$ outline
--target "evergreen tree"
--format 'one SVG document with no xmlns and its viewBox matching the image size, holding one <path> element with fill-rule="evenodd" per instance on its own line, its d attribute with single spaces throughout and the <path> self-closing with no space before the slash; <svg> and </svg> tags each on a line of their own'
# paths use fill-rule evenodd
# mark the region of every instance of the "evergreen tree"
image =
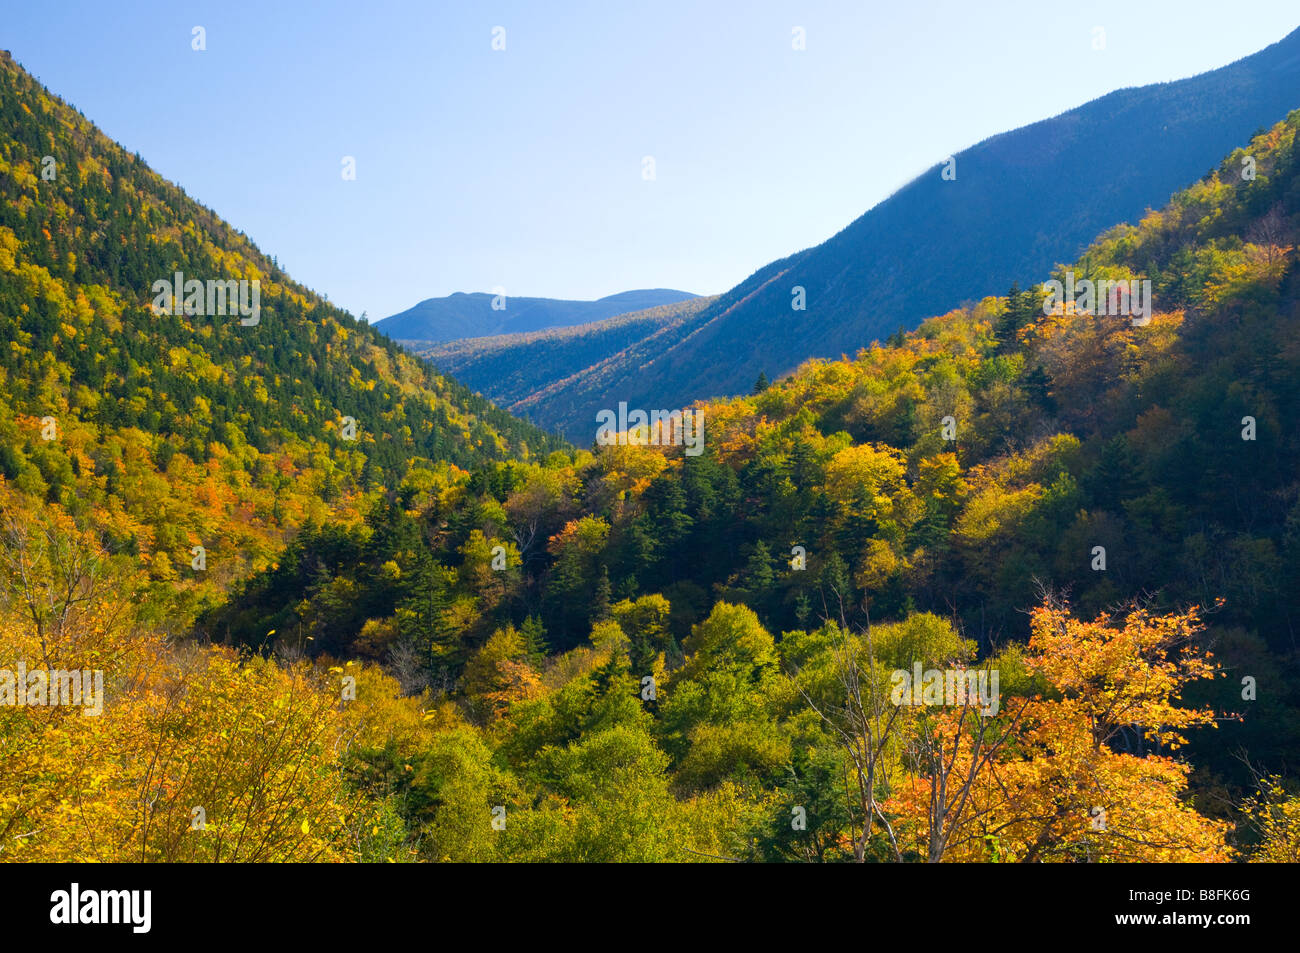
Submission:
<svg viewBox="0 0 1300 953">
<path fill-rule="evenodd" d="M 1014 282 L 1007 294 L 1007 303 L 1002 314 L 995 323 L 994 334 L 999 343 L 998 351 L 1003 352 L 1016 350 L 1018 331 L 1031 324 L 1042 315 L 1042 296 L 1031 289 L 1021 291 L 1018 282 Z"/>
<path fill-rule="evenodd" d="M 593 597 L 590 618 L 591 624 L 609 619 L 612 594 L 612 589 L 607 566 L 602 565 L 600 574 Z"/>
<path fill-rule="evenodd" d="M 760 540 L 756 545 L 746 565 L 745 576 L 745 587 L 753 596 L 760 597 L 770 592 L 774 582 L 773 561 L 770 551 L 764 542 Z"/>
<path fill-rule="evenodd" d="M 546 640 L 546 632 L 540 617 L 534 614 L 529 614 L 526 618 L 520 630 L 520 634 L 524 642 L 527 660 L 535 667 L 544 661 L 549 651 L 549 647 Z"/>
</svg>

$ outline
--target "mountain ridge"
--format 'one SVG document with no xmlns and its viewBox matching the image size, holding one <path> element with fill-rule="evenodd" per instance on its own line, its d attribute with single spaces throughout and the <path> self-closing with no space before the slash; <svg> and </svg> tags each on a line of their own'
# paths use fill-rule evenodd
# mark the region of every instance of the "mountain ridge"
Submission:
<svg viewBox="0 0 1300 953">
<path fill-rule="evenodd" d="M 523 333 L 594 322 L 621 315 L 695 299 L 698 295 L 674 289 L 655 288 L 624 291 L 592 300 L 561 299 L 540 297 L 518 297 L 492 292 L 458 292 L 439 298 L 426 299 L 408 309 L 375 322 L 376 327 L 395 339 L 435 343 L 513 333 Z"/>
<path fill-rule="evenodd" d="M 521 413 L 538 394 L 547 392 L 578 374 L 600 366 L 627 350 L 627 346 L 657 339 L 715 300 L 711 297 L 697 297 L 685 301 L 621 315 L 588 324 L 515 334 L 463 339 L 446 343 L 402 341 L 403 345 L 431 361 L 435 367 L 479 391 L 491 389 L 499 403 L 512 413 Z M 528 360 L 515 360 L 518 354 L 525 354 Z"/>
<path fill-rule="evenodd" d="M 679 406 L 691 400 L 746 392 L 761 372 L 774 380 L 812 357 L 836 358 L 963 303 L 1038 279 L 1057 263 L 1075 258 L 1098 234 L 1117 223 L 1134 221 L 1192 183 L 1261 128 L 1269 128 L 1300 104 L 1300 32 L 1300 28 L 1267 48 L 1222 67 L 1179 80 L 1117 90 L 1052 117 L 991 136 L 955 154 L 956 179 L 945 182 L 938 162 L 822 243 L 764 265 L 680 327 L 680 339 L 652 350 L 631 345 L 625 363 L 571 376 L 571 383 L 521 406 L 533 420 L 582 442 L 596 411 L 624 400 L 644 406 Z M 1136 159 L 1122 136 L 1145 135 Z M 804 288 L 806 311 L 792 311 L 794 289 Z M 1026 157 L 1046 154 L 1048 160 L 1031 161 Z"/>
</svg>

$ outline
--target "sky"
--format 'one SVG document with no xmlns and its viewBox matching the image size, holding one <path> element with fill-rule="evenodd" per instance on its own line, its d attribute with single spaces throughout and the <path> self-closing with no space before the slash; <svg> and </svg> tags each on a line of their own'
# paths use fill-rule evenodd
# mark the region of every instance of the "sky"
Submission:
<svg viewBox="0 0 1300 953">
<path fill-rule="evenodd" d="M 297 280 L 351 311 L 378 320 L 432 296 L 503 288 L 508 295 L 590 299 L 634 288 L 666 287 L 707 294 L 727 290 L 770 261 L 822 242 L 927 168 L 991 135 L 1055 115 L 1118 88 L 1183 78 L 1227 64 L 1279 40 L 1300 25 L 1296 0 L 1266 0 L 1226 6 L 1220 0 L 807 2 L 684 0 L 520 3 L 304 0 L 300 2 L 80 2 L 0 0 L 0 48 L 125 147 L 245 233 Z M 355 159 L 355 179 L 344 179 L 344 156 Z M 205 50 L 195 50 L 194 27 L 202 27 Z"/>
</svg>

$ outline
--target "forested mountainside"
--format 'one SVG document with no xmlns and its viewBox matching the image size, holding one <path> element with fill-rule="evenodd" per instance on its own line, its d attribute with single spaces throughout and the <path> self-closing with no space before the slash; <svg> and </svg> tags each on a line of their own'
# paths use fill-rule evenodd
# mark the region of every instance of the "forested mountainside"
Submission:
<svg viewBox="0 0 1300 953">
<path fill-rule="evenodd" d="M 1056 281 L 1149 280 L 1154 307 L 1149 319 L 1081 299 L 1053 309 L 1043 288 L 982 299 L 845 359 L 812 361 L 753 396 L 703 403 L 704 453 L 634 441 L 529 462 L 507 461 L 381 502 L 362 524 L 308 527 L 277 562 L 200 621 L 199 634 L 238 646 L 319 657 L 371 679 L 361 703 L 340 718 L 404 711 L 403 721 L 342 759 L 370 797 L 383 799 L 394 841 L 428 859 L 1179 860 L 1294 859 L 1300 838 L 1296 792 L 1280 779 L 1300 738 L 1293 594 L 1300 583 L 1300 446 L 1290 422 L 1300 408 L 1299 112 L 1255 138 L 1161 210 L 1101 235 Z M 895 679 L 915 668 L 1001 675 L 999 705 L 915 708 Z M 492 804 L 511 817 L 501 838 L 473 820 Z"/>
<path fill-rule="evenodd" d="M 1258 131 L 1270 127 L 1300 105 L 1300 29 L 1270 47 L 1223 68 L 1183 80 L 1117 91 L 1058 116 L 991 138 L 942 161 L 820 245 L 766 265 L 668 336 L 635 344 L 589 373 L 573 374 L 520 410 L 539 424 L 575 436 L 592 424 L 595 412 L 625 399 L 633 406 L 676 407 L 695 399 L 748 393 L 758 375 L 784 376 L 809 357 L 837 358 L 951 308 L 1037 280 L 1057 263 L 1074 260 L 1096 235 L 1119 222 L 1137 222 L 1149 208 L 1159 208 Z M 1141 148 L 1114 148 L 1119 140 L 1141 143 Z"/>
<path fill-rule="evenodd" d="M 0 371 L 0 472 L 8 492 L 52 504 L 103 527 L 112 551 L 138 554 L 159 584 L 200 587 L 209 597 L 251 564 L 265 565 L 289 528 L 356 507 L 367 493 L 397 486 L 414 470 L 443 472 L 492 460 L 544 456 L 563 442 L 507 414 L 458 383 L 434 373 L 381 334 L 295 282 L 242 234 L 113 142 L 4 55 L 0 55 Z M 178 272 L 183 280 L 248 282 L 239 303 L 253 305 L 251 281 L 259 282 L 258 314 L 236 312 L 236 288 L 219 301 L 223 314 L 187 313 L 183 307 L 155 309 L 157 281 L 174 282 Z M 190 572 L 191 548 L 206 547 L 208 570 Z"/>
<path fill-rule="evenodd" d="M 1300 585 L 1300 448 L 1292 423 L 1300 407 L 1300 111 L 1261 133 L 1140 223 L 1112 228 L 1038 288 L 981 298 L 839 360 L 814 360 L 743 397 L 696 402 L 689 441 L 636 427 L 577 451 L 476 398 L 285 277 L 243 238 L 114 146 L 5 59 L 0 75 L 0 318 L 6 330 L 0 398 L 0 861 L 1276 861 L 1300 857 L 1300 798 L 1289 762 L 1300 738 L 1299 668 L 1290 598 Z M 260 311 L 219 314 L 158 306 L 154 284 L 179 271 L 196 279 L 260 281 Z M 98 706 L 12 702 L 14 671 L 98 672 Z M 1126 283 L 1122 293 L 1052 299 L 1100 281 Z"/>
<path fill-rule="evenodd" d="M 691 300 L 638 311 L 578 326 L 529 333 L 466 339 L 443 344 L 415 341 L 401 342 L 444 372 L 483 393 L 508 410 L 525 416 L 554 390 L 568 390 L 570 376 L 580 374 L 589 379 L 604 365 L 618 365 L 631 346 L 642 347 L 656 342 L 665 347 L 676 329 L 716 299 L 711 297 L 696 297 Z M 576 441 L 586 442 L 592 421 L 584 420 L 570 431 Z"/>
<path fill-rule="evenodd" d="M 505 293 L 457 293 L 445 297 L 426 299 L 409 309 L 377 322 L 377 327 L 392 338 L 436 343 L 509 334 L 520 334 L 552 328 L 559 328 L 600 321 L 620 315 L 682 303 L 696 298 L 692 293 L 669 289 L 642 289 L 615 294 L 591 301 L 509 296 Z"/>
</svg>

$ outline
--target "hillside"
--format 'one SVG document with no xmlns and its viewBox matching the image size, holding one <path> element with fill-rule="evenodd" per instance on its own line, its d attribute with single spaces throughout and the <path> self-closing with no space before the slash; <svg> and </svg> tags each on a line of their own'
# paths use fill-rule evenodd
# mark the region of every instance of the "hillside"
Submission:
<svg viewBox="0 0 1300 953">
<path fill-rule="evenodd" d="M 498 409 L 453 380 L 438 376 L 381 334 L 295 282 L 243 235 L 98 131 L 80 113 L 45 90 L 6 55 L 0 55 L 0 341 L 0 471 L 7 493 L 60 505 L 99 522 L 114 551 L 136 553 L 151 566 L 155 583 L 197 587 L 210 596 L 252 564 L 263 565 L 288 529 L 356 506 L 367 492 L 397 486 L 415 470 L 433 471 L 548 453 L 562 443 Z M 260 283 L 260 311 L 245 317 L 220 300 L 222 314 L 186 314 L 183 301 L 156 314 L 156 281 L 172 282 L 177 271 L 188 281 L 247 281 L 241 303 L 253 305 L 251 281 Z M 210 569 L 192 573 L 190 549 L 204 544 Z"/>
<path fill-rule="evenodd" d="M 683 302 L 697 297 L 691 293 L 667 289 L 648 289 L 623 292 L 592 301 L 503 296 L 494 309 L 495 295 L 486 293 L 456 293 L 446 297 L 426 299 L 409 309 L 376 322 L 377 328 L 394 339 L 435 343 L 507 334 L 517 334 L 594 322 L 615 316 Z"/>
<path fill-rule="evenodd" d="M 1073 260 L 1100 231 L 1158 208 L 1260 129 L 1270 126 L 1300 104 L 1300 33 L 1299 29 L 1277 44 L 1221 69 L 1179 81 L 1117 91 L 1060 115 L 989 139 L 957 154 L 955 180 L 943 180 L 941 162 L 821 245 L 770 263 L 664 338 L 629 346 L 620 356 L 584 373 L 568 373 L 555 387 L 516 407 L 540 425 L 557 429 L 583 445 L 590 442 L 595 411 L 627 401 L 633 406 L 677 407 L 699 397 L 747 393 L 760 373 L 774 380 L 810 357 L 837 357 L 966 302 L 1004 291 L 1011 281 L 1034 282 L 1057 262 Z M 807 310 L 792 310 L 794 288 L 803 287 Z M 1116 146 L 1129 138 L 1140 140 L 1140 149 Z M 475 369 L 462 363 L 461 372 L 474 377 Z"/>
<path fill-rule="evenodd" d="M 923 859 L 926 803 L 945 777 L 881 750 L 892 793 L 882 805 L 843 780 L 865 745 L 849 677 L 872 684 L 865 665 L 987 665 L 1002 672 L 1003 711 L 996 729 L 1019 732 L 1018 713 L 1041 705 L 982 793 L 966 839 L 942 856 L 971 860 L 1225 860 L 1238 850 L 1285 857 L 1295 827 L 1255 823 L 1295 790 L 1268 784 L 1264 801 L 1242 804 L 1265 772 L 1281 772 L 1300 743 L 1300 701 L 1291 596 L 1300 584 L 1300 446 L 1290 422 L 1300 404 L 1300 110 L 1138 224 L 1110 229 L 1055 278 L 1150 280 L 1156 307 L 1149 323 L 1072 305 L 1049 314 L 1042 289 L 981 299 L 845 360 L 814 360 L 755 396 L 703 403 L 706 452 L 628 444 L 528 465 L 504 463 L 436 498 L 374 509 L 364 530 L 327 528 L 300 536 L 276 569 L 259 575 L 199 627 L 208 637 L 259 646 L 266 638 L 359 661 L 383 659 L 408 689 L 430 686 L 447 728 L 433 734 L 426 786 L 485 785 L 481 767 L 446 760 L 450 744 L 507 773 L 522 827 L 552 834 L 517 848 L 551 858 L 684 857 L 678 845 L 633 832 L 649 810 L 670 828 L 689 805 L 696 835 L 730 856 L 757 859 Z M 476 852 L 419 811 L 430 788 L 404 783 L 388 755 L 374 753 L 371 769 L 409 793 L 404 817 L 456 858 Z M 876 810 L 922 844 L 907 851 L 883 831 L 859 835 L 861 812 Z M 789 804 L 817 804 L 815 845 L 789 833 Z M 899 743 L 923 751 L 932 723 L 904 715 Z M 1100 804 L 1118 837 L 1091 837 L 1088 813 Z M 581 835 L 586 823 L 621 832 L 623 846 Z M 1256 178 L 1240 175 L 1245 155 L 1256 160 Z M 505 569 L 491 569 L 493 547 L 502 547 Z M 965 711 L 942 723 L 960 734 Z M 650 806 L 628 791 L 656 791 Z M 607 786 L 592 778 L 617 764 Z"/>
<path fill-rule="evenodd" d="M 952 308 L 846 356 L 812 359 L 746 396 L 697 400 L 690 448 L 636 430 L 589 450 L 567 447 L 466 392 L 284 275 L 243 237 L 124 153 L 5 60 L 0 75 L 0 316 L 7 346 L 0 363 L 0 862 L 954 862 L 1058 864 L 1285 861 L 1300 857 L 1300 789 L 1291 770 L 1300 739 L 1300 664 L 1293 605 L 1300 573 L 1300 109 L 1219 157 L 1210 172 L 1134 223 L 1105 228 L 1065 264 Z M 262 282 L 258 319 L 152 309 L 154 283 L 177 271 Z M 1082 297 L 1051 307 L 1055 283 L 1132 282 L 1151 310 L 1140 317 Z M 607 328 L 677 334 L 720 305 L 704 303 L 700 314 L 618 318 Z M 97 698 L 52 700 L 57 673 L 96 673 Z M 552 336 L 561 360 L 608 346 L 576 329 Z M 655 358 L 632 345 L 596 366 L 611 387 L 620 362 Z M 500 364 L 521 390 L 536 382 L 516 364 Z"/>
</svg>

